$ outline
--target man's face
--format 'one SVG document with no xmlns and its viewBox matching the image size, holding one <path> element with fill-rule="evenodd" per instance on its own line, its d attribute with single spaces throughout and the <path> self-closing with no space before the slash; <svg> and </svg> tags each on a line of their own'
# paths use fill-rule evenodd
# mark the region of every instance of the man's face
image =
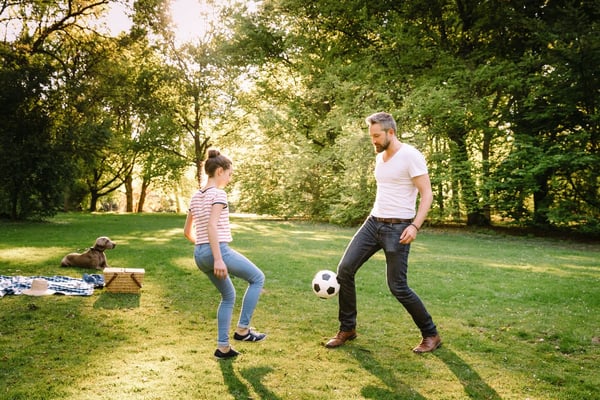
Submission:
<svg viewBox="0 0 600 400">
<path fill-rule="evenodd" d="M 383 130 L 380 124 L 375 123 L 369 126 L 369 132 L 371 139 L 373 145 L 377 153 L 381 153 L 387 149 L 390 143 L 389 137 L 387 131 Z"/>
</svg>

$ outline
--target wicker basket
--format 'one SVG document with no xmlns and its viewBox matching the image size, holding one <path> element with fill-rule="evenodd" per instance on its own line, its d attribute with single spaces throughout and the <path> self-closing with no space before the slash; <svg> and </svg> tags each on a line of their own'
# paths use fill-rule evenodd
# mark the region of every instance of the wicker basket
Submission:
<svg viewBox="0 0 600 400">
<path fill-rule="evenodd" d="M 107 292 L 118 293 L 138 293 L 142 287 L 145 270 L 136 268 L 105 268 L 103 272 L 104 274 L 105 288 Z"/>
</svg>

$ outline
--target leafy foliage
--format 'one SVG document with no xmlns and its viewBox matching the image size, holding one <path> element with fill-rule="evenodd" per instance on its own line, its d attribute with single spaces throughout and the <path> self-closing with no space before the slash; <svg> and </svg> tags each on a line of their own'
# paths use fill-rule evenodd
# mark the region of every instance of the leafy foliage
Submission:
<svg viewBox="0 0 600 400">
<path fill-rule="evenodd" d="M 0 113 L 0 167 L 3 172 L 0 176 L 0 215 L 14 219 L 20 219 L 53 215 L 61 205 L 62 195 L 62 185 L 69 176 L 62 171 L 69 167 L 69 159 L 62 146 L 60 139 L 56 134 L 56 128 L 52 118 L 53 111 L 45 101 L 43 88 L 50 83 L 52 70 L 36 58 L 4 52 L 0 58 L 3 66 L 0 71 Z"/>
<path fill-rule="evenodd" d="M 418 147 L 427 157 L 436 196 L 430 219 L 480 225 L 503 223 L 595 231 L 600 217 L 599 139 L 598 108 L 600 48 L 598 0 L 554 2 L 539 0 L 522 3 L 511 1 L 463 2 L 448 1 L 266 0 L 253 5 L 231 3 L 197 42 L 177 43 L 168 13 L 168 0 L 135 1 L 132 10 L 133 29 L 115 38 L 94 30 L 93 19 L 103 13 L 110 0 L 49 2 L 30 0 L 8 4 L 0 10 L 2 28 L 18 28 L 14 37 L 5 36 L 2 43 L 3 114 L 4 165 L 17 182 L 23 182 L 22 168 L 53 178 L 41 180 L 27 194 L 6 178 L 0 189 L 2 213 L 19 219 L 37 213 L 51 213 L 62 204 L 66 208 L 80 208 L 85 201 L 93 211 L 98 201 L 125 187 L 127 211 L 134 211 L 134 185 L 139 188 L 138 211 L 143 211 L 145 196 L 154 189 L 184 193 L 186 167 L 196 169 L 194 187 L 202 183 L 202 168 L 207 147 L 216 146 L 235 156 L 238 180 L 232 191 L 237 210 L 356 224 L 369 212 L 373 197 L 372 156 L 362 120 L 372 112 L 386 110 L 399 120 L 401 139 Z M 51 177 L 45 155 L 64 172 L 59 178 Z M 17 149 L 14 135 L 29 138 Z M 45 157 L 29 156 L 28 149 L 38 149 Z M 43 143 L 32 145 L 33 137 L 39 137 Z"/>
<path fill-rule="evenodd" d="M 599 186 L 597 149 L 598 77 L 594 70 L 600 55 L 595 2 L 552 4 L 537 1 L 520 8 L 511 2 L 459 3 L 445 1 L 400 3 L 352 1 L 318 1 L 275 0 L 266 2 L 259 13 L 238 26 L 237 39 L 266 50 L 246 59 L 262 69 L 281 64 L 283 69 L 273 71 L 299 77 L 290 82 L 267 73 L 261 87 L 278 87 L 271 98 L 286 102 L 278 111 L 280 118 L 300 133 L 294 144 L 324 161 L 321 170 L 324 175 L 350 172 L 357 164 L 339 164 L 337 157 L 318 157 L 325 149 L 348 143 L 357 122 L 373 111 L 388 110 L 401 122 L 403 138 L 416 144 L 429 158 L 432 181 L 437 191 L 432 217 L 439 219 L 463 220 L 472 225 L 489 225 L 494 216 L 519 223 L 552 226 L 582 226 L 597 220 Z M 369 203 L 342 190 L 350 182 L 329 179 L 321 193 L 328 193 L 328 203 L 357 216 L 368 213 Z M 357 169 L 362 182 L 369 171 Z M 267 50 L 276 42 L 278 51 Z M 564 205 L 569 212 L 558 211 Z"/>
</svg>

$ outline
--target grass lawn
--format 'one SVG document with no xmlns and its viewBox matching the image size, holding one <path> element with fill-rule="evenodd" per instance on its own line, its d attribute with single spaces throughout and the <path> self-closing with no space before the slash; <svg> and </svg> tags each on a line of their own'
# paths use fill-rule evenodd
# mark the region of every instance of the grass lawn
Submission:
<svg viewBox="0 0 600 400">
<path fill-rule="evenodd" d="M 63 255 L 92 246 L 96 236 L 107 235 L 119 245 L 106 253 L 110 266 L 146 269 L 142 294 L 113 294 L 97 289 L 92 296 L 54 296 L 37 297 L 8 295 L 0 298 L 0 399 L 378 399 L 599 399 L 600 393 L 600 245 L 531 237 L 513 237 L 492 233 L 423 229 L 412 248 L 409 280 L 414 290 L 422 297 L 439 328 L 444 344 L 435 354 L 415 355 L 410 350 L 421 338 L 413 322 L 388 291 L 385 283 L 383 254 L 377 255 L 358 272 L 358 338 L 340 349 L 326 349 L 321 345 L 337 331 L 337 299 L 321 300 L 311 293 L 310 281 L 318 269 L 334 269 L 355 229 L 327 225 L 233 217 L 234 247 L 253 260 L 266 274 L 266 287 L 252 324 L 270 336 L 262 343 L 233 343 L 242 355 L 233 361 L 214 361 L 218 293 L 196 268 L 192 256 L 193 247 L 181 235 L 185 216 L 169 214 L 124 215 L 108 214 L 63 214 L 45 223 L 0 223 L 0 275 L 63 275 L 79 278 L 94 271 L 59 267 Z M 245 288 L 237 278 L 238 298 L 234 323 Z"/>
</svg>

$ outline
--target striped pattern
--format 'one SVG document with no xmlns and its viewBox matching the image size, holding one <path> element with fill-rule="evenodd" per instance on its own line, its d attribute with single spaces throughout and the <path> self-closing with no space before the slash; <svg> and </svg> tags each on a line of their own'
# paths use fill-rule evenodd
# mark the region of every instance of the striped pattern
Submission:
<svg viewBox="0 0 600 400">
<path fill-rule="evenodd" d="M 192 197 L 190 204 L 190 211 L 193 217 L 196 239 L 196 244 L 204 244 L 209 243 L 208 232 L 208 222 L 212 206 L 216 204 L 221 204 L 225 206 L 220 215 L 217 226 L 218 230 L 218 239 L 220 243 L 225 242 L 232 242 L 232 237 L 229 222 L 229 211 L 226 191 L 212 187 L 204 190 L 197 191 Z"/>
</svg>

